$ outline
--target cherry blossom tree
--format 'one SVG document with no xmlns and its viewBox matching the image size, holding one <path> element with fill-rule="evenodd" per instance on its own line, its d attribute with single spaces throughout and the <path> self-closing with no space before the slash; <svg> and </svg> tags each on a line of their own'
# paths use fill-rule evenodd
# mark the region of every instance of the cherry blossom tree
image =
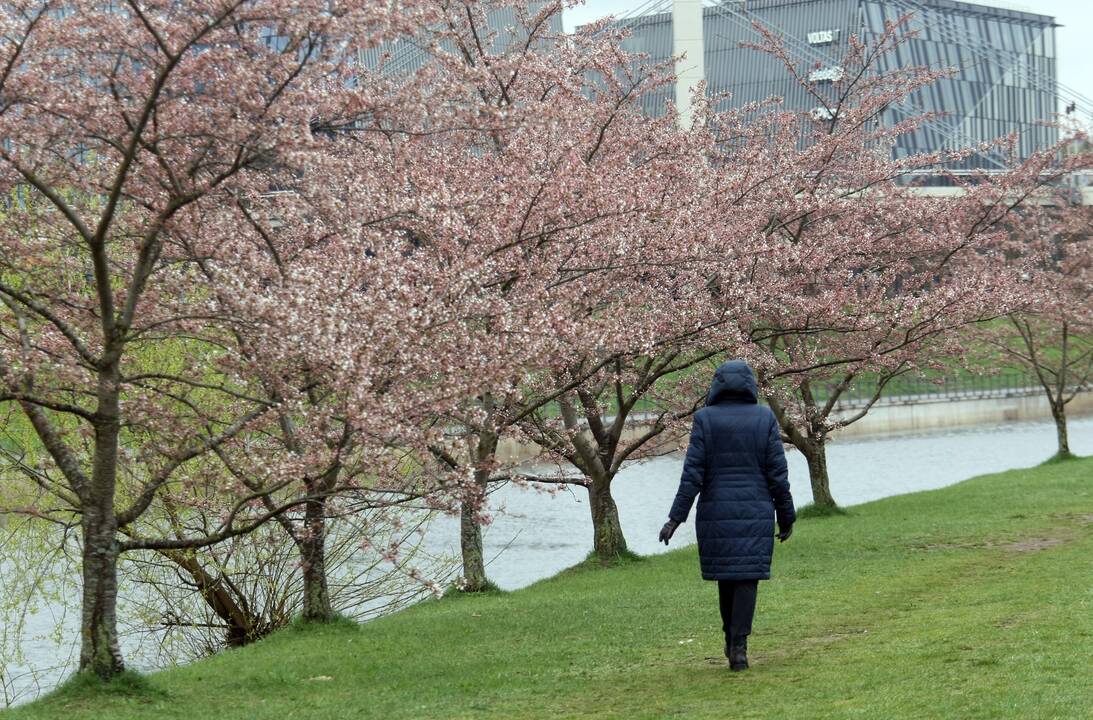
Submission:
<svg viewBox="0 0 1093 720">
<path fill-rule="evenodd" d="M 601 561 L 606 562 L 624 556 L 627 547 L 611 485 L 626 462 L 652 457 L 679 449 L 670 441 L 682 434 L 684 421 L 701 405 L 701 396 L 695 399 L 692 383 L 670 383 L 671 375 L 686 372 L 719 353 L 719 349 L 712 350 L 670 351 L 654 355 L 618 356 L 572 389 L 559 395 L 553 404 L 541 407 L 519 424 L 523 437 L 545 449 L 547 460 L 555 460 L 578 472 L 576 476 L 564 470 L 556 475 L 524 475 L 525 479 L 542 483 L 557 483 L 584 487 L 588 492 L 593 535 L 593 554 Z M 552 392 L 571 383 L 573 377 L 585 372 L 585 366 L 575 363 L 551 375 L 553 382 L 545 386 Z"/>
<path fill-rule="evenodd" d="M 1081 392 L 1090 390 L 1093 379 L 1093 219 L 1093 208 L 1083 204 L 1068 185 L 1064 185 L 1039 194 L 1009 224 L 1013 244 L 1011 262 L 1021 268 L 1033 294 L 1030 302 L 1007 316 L 1007 323 L 987 327 L 982 335 L 996 352 L 996 359 L 1016 363 L 1029 369 L 1045 393 L 1057 431 L 1057 458 L 1071 457 L 1067 428 L 1066 406 Z M 1087 168 L 1090 158 L 1070 157 Z"/>
<path fill-rule="evenodd" d="M 668 81 L 663 68 L 645 66 L 620 50 L 620 36 L 602 23 L 565 40 L 551 35 L 545 18 L 561 9 L 555 5 L 530 16 L 518 12 L 524 44 L 500 50 L 484 21 L 450 19 L 448 27 L 455 30 L 445 46 L 470 67 L 490 67 L 492 79 L 476 89 L 483 106 L 525 118 L 491 133 L 488 144 L 454 153 L 470 171 L 460 187 L 468 196 L 462 221 L 491 268 L 499 294 L 480 351 L 488 351 L 497 370 L 502 357 L 520 358 L 498 384 L 479 374 L 479 388 L 440 422 L 457 429 L 457 439 L 431 448 L 441 467 L 473 477 L 473 490 L 462 500 L 461 521 L 464 590 L 489 589 L 483 561 L 480 524 L 486 519 L 483 503 L 489 484 L 518 474 L 497 462 L 498 440 L 597 372 L 649 334 L 633 325 L 636 317 L 646 312 L 617 312 L 623 307 L 644 308 L 643 296 L 658 285 L 645 275 L 655 266 L 681 263 L 680 252 L 664 253 L 680 236 L 665 232 L 669 218 L 686 223 L 695 173 L 705 167 L 701 134 L 679 133 L 670 117 L 651 122 L 640 115 L 639 96 Z M 564 368 L 567 378 L 555 386 L 545 381 Z M 502 203 L 475 202 L 488 197 L 504 198 Z M 570 361 L 583 354 L 587 365 Z M 514 328 L 533 330 L 520 336 Z"/>
</svg>

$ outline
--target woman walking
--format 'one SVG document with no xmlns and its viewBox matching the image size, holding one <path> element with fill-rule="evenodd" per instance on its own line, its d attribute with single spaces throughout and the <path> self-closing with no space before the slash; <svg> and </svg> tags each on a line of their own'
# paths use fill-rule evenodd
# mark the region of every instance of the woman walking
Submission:
<svg viewBox="0 0 1093 720">
<path fill-rule="evenodd" d="M 758 581 L 770 577 L 775 517 L 781 543 L 789 538 L 796 518 L 788 481 L 788 474 L 779 425 L 769 408 L 757 404 L 757 384 L 751 368 L 742 360 L 724 362 L 716 372 L 707 397 L 707 405 L 694 414 L 693 428 L 677 495 L 658 539 L 667 545 L 677 527 L 686 520 L 696 496 L 698 501 L 695 519 L 702 578 L 718 581 L 720 608 L 726 641 L 725 652 L 733 671 L 747 669 L 747 638 L 752 628 Z"/>
</svg>

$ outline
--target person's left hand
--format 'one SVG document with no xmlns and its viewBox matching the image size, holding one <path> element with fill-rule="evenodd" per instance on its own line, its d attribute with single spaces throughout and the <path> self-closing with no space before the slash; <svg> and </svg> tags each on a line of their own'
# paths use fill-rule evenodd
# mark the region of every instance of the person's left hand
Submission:
<svg viewBox="0 0 1093 720">
<path fill-rule="evenodd" d="M 793 525 L 791 524 L 785 526 L 779 525 L 779 531 L 777 534 L 780 543 L 784 543 L 792 535 Z"/>
<path fill-rule="evenodd" d="M 670 540 L 679 524 L 673 520 L 669 520 L 664 525 L 660 531 L 659 536 L 659 541 L 665 543 L 663 544 L 668 545 Z"/>
</svg>

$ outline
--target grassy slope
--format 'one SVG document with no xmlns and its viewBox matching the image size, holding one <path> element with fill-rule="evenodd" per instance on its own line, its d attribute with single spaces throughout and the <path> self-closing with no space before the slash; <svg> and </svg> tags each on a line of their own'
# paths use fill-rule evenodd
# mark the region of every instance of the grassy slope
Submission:
<svg viewBox="0 0 1093 720">
<path fill-rule="evenodd" d="M 851 516 L 803 521 L 791 541 L 777 550 L 774 579 L 761 585 L 750 672 L 731 675 L 723 663 L 714 585 L 699 580 L 694 547 L 609 569 L 575 569 L 515 593 L 429 602 L 364 626 L 290 630 L 249 648 L 151 677 L 134 687 L 71 687 L 46 700 L 1 716 L 6 720 L 52 718 L 228 720 L 238 718 L 613 718 L 1048 718 L 1089 717 L 1093 703 L 1093 475 L 1093 457 L 975 479 L 951 488 L 893 498 L 854 508 Z"/>
</svg>

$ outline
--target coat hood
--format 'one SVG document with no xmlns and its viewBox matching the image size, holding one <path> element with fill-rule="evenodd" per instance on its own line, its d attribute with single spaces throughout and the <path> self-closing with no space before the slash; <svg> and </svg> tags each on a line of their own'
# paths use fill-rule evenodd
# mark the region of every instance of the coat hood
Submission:
<svg viewBox="0 0 1093 720">
<path fill-rule="evenodd" d="M 754 373 L 748 364 L 742 360 L 732 360 L 724 363 L 716 370 L 707 398 L 707 405 L 714 405 L 718 403 L 727 401 L 732 402 L 757 403 L 758 397 L 758 389 Z"/>
</svg>

